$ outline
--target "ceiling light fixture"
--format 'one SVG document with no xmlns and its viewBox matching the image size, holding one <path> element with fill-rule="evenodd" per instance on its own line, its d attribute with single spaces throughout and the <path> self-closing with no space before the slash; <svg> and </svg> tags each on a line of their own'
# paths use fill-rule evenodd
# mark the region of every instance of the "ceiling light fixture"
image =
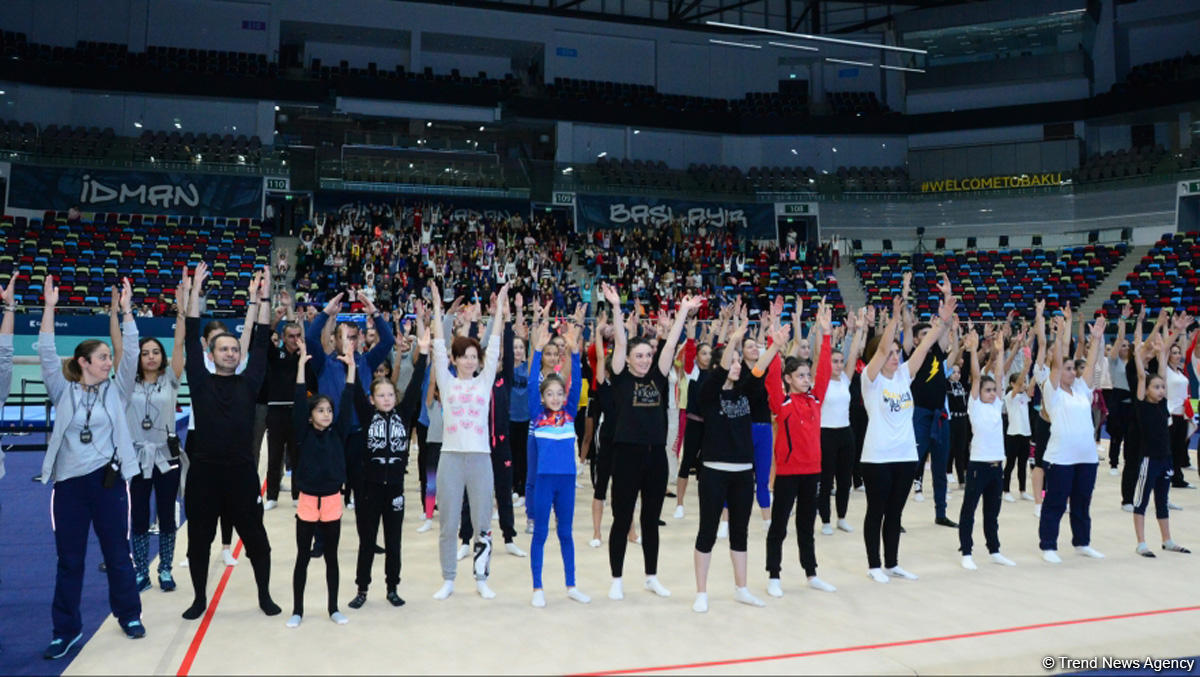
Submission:
<svg viewBox="0 0 1200 677">
<path fill-rule="evenodd" d="M 714 39 L 710 39 L 709 42 L 715 44 L 727 46 L 754 49 L 762 49 L 762 46 L 754 44 L 729 41 Z"/>
<path fill-rule="evenodd" d="M 823 42 L 892 51 L 925 55 L 928 51 L 918 49 L 849 40 L 769 29 L 715 21 L 705 21 L 707 25 L 724 28 L 743 30 Z"/>
<path fill-rule="evenodd" d="M 818 48 L 810 46 L 779 42 L 771 41 L 768 44 L 775 46 L 800 50 L 819 52 Z"/>
<path fill-rule="evenodd" d="M 867 62 L 826 57 L 826 61 L 840 64 L 861 66 L 866 67 L 874 67 L 875 64 Z"/>
<path fill-rule="evenodd" d="M 882 69 L 888 70 L 921 73 L 926 73 L 925 69 L 913 68 L 897 66 L 885 65 L 881 64 L 879 67 Z"/>
</svg>

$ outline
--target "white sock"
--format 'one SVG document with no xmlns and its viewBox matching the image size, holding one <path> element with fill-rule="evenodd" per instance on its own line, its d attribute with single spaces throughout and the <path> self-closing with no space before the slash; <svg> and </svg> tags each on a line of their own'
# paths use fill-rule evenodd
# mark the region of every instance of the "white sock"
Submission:
<svg viewBox="0 0 1200 677">
<path fill-rule="evenodd" d="M 483 599 L 494 599 L 496 595 L 494 591 L 491 590 L 486 581 L 482 580 L 477 580 L 476 583 L 478 592 Z"/>
<path fill-rule="evenodd" d="M 708 610 L 708 598 L 707 593 L 697 593 L 693 606 L 693 611 L 700 613 L 706 613 Z"/>
<path fill-rule="evenodd" d="M 445 580 L 439 590 L 433 594 L 433 598 L 437 600 L 445 600 L 454 593 L 454 581 L 450 580 Z"/>
<path fill-rule="evenodd" d="M 814 576 L 808 579 L 809 586 L 817 590 L 828 592 L 836 592 L 836 587 L 824 581 L 818 577 Z"/>
<path fill-rule="evenodd" d="M 778 598 L 782 597 L 784 593 L 783 592 L 780 579 L 776 578 L 770 578 L 768 582 L 767 591 L 770 596 Z"/>
<path fill-rule="evenodd" d="M 292 615 L 286 622 L 286 627 L 291 628 L 297 628 L 301 624 L 302 618 L 300 615 Z"/>
<path fill-rule="evenodd" d="M 610 586 L 608 597 L 613 600 L 624 600 L 622 578 L 614 578 Z"/>
<path fill-rule="evenodd" d="M 748 605 L 758 607 L 765 607 L 765 602 L 758 598 L 752 595 L 746 587 L 735 587 L 734 601 Z"/>
<path fill-rule="evenodd" d="M 590 597 L 582 592 L 576 587 L 567 587 L 567 594 L 568 598 L 581 603 L 586 604 L 590 603 L 591 599 Z"/>
<path fill-rule="evenodd" d="M 646 589 L 651 591 L 661 597 L 670 597 L 672 593 L 660 583 L 656 576 L 649 576 L 646 578 L 645 585 Z"/>
<path fill-rule="evenodd" d="M 539 608 L 544 608 L 546 605 L 545 595 L 543 590 L 539 589 L 533 591 L 531 606 Z"/>
</svg>

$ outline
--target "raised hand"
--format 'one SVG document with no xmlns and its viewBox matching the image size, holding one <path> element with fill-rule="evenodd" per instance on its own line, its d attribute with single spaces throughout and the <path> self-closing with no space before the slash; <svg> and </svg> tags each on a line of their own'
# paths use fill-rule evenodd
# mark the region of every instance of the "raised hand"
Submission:
<svg viewBox="0 0 1200 677">
<path fill-rule="evenodd" d="M 358 298 L 363 307 L 363 310 L 369 315 L 374 315 L 379 312 L 376 306 L 370 299 L 368 299 L 365 295 L 359 294 Z"/>
<path fill-rule="evenodd" d="M 979 335 L 972 329 L 964 335 L 963 346 L 964 350 L 971 352 L 975 352 L 978 348 L 980 339 Z"/>
<path fill-rule="evenodd" d="M 207 264 L 202 261 L 197 264 L 193 277 L 193 281 L 192 292 L 194 296 L 198 296 L 203 295 L 204 286 L 209 276 L 209 270 Z"/>
<path fill-rule="evenodd" d="M 339 293 L 332 298 L 331 298 L 323 308 L 323 312 L 331 317 L 336 317 L 338 313 L 341 313 L 343 293 Z"/>
<path fill-rule="evenodd" d="M 1044 299 L 1039 299 L 1035 301 L 1035 319 L 1038 317 L 1044 317 L 1046 302 Z"/>
<path fill-rule="evenodd" d="M 1105 317 L 1102 315 L 1097 317 L 1091 328 L 1091 335 L 1094 340 L 1102 339 L 1107 321 Z"/>
<path fill-rule="evenodd" d="M 302 374 L 305 365 L 312 357 L 308 352 L 304 341 L 300 341 L 299 344 L 298 358 L 299 366 L 298 368 Z"/>
<path fill-rule="evenodd" d="M 781 349 L 790 340 L 791 332 L 790 326 L 783 324 L 779 324 L 770 335 L 773 341 L 773 344 L 779 346 Z"/>
<path fill-rule="evenodd" d="M 59 298 L 59 291 L 52 275 L 47 275 L 44 281 L 43 292 L 43 298 L 45 306 L 53 308 L 57 305 Z"/>
<path fill-rule="evenodd" d="M 620 298 L 616 289 L 609 283 L 602 283 L 601 292 L 606 301 L 615 307 L 620 307 Z"/>
<path fill-rule="evenodd" d="M 120 303 L 122 314 L 130 314 L 132 311 L 132 289 L 130 279 L 128 277 L 123 278 L 120 296 Z"/>
<path fill-rule="evenodd" d="M 946 297 L 940 305 L 938 313 L 940 319 L 945 323 L 950 323 L 955 317 L 955 310 L 957 303 L 957 299 L 951 295 Z"/>
<path fill-rule="evenodd" d="M 1125 304 L 1122 308 L 1120 315 L 1122 320 L 1127 320 L 1133 316 L 1133 309 L 1132 304 Z"/>
<path fill-rule="evenodd" d="M 430 291 L 431 301 L 435 313 L 442 313 L 442 304 L 441 295 L 435 282 L 431 277 L 428 282 L 428 287 Z"/>
<path fill-rule="evenodd" d="M 19 276 L 17 274 L 13 274 L 9 279 L 8 284 L 2 289 L 0 289 L 0 300 L 2 300 L 5 306 L 13 306 L 15 303 L 15 296 L 16 282 Z"/>
<path fill-rule="evenodd" d="M 817 322 L 821 329 L 823 335 L 830 335 L 832 326 L 832 308 L 826 304 L 823 298 L 818 309 Z"/>
<path fill-rule="evenodd" d="M 952 286 L 946 273 L 942 273 L 939 280 L 938 289 L 944 297 L 950 297 L 952 294 Z"/>
</svg>

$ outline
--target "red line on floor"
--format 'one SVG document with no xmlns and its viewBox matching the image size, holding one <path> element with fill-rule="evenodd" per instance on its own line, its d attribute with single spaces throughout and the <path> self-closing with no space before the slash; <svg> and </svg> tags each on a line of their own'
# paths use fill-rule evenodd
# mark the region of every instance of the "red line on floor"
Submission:
<svg viewBox="0 0 1200 677">
<path fill-rule="evenodd" d="M 177 672 L 177 677 L 186 677 L 189 673 L 224 591 L 233 571 L 233 567 L 226 566 L 221 578 L 210 600 L 205 613 L 189 647 Z M 243 543 L 239 536 L 232 552 L 235 559 L 240 556 Z M 265 480 L 259 495 L 265 492 L 266 486 Z"/>
<path fill-rule="evenodd" d="M 814 650 L 794 653 L 721 660 L 686 664 L 658 666 L 592 672 L 580 674 L 592 676 L 635 674 L 713 667 L 800 658 L 892 648 L 931 643 L 982 637 L 1049 628 L 1192 611 L 1200 611 L 1200 606 L 1184 607 L 1136 612 L 1089 618 L 1059 621 L 957 634 L 884 643 Z"/>
</svg>

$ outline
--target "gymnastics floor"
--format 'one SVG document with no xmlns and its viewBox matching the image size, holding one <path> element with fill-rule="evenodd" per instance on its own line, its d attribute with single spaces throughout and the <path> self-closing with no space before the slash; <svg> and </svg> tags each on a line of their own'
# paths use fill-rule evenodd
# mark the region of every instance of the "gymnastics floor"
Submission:
<svg viewBox="0 0 1200 677">
<path fill-rule="evenodd" d="M 697 525 L 696 482 L 689 486 L 686 518 L 672 520 L 673 498 L 664 509 L 659 577 L 674 595 L 664 600 L 643 589 L 641 548 L 631 544 L 626 558 L 625 601 L 609 601 L 607 547 L 589 548 L 591 485 L 586 473 L 580 477 L 574 529 L 579 587 L 593 598 L 584 606 L 565 598 L 558 544 L 553 531 L 547 543 L 544 574 L 548 607 L 531 608 L 529 561 L 504 553 L 497 525 L 490 583 L 498 598 L 486 602 L 475 593 L 468 557 L 460 563 L 456 594 L 441 603 L 430 598 L 441 582 L 436 529 L 419 535 L 414 514 L 405 516 L 401 594 L 408 604 L 396 610 L 384 601 L 383 557 L 376 556 L 370 599 L 361 610 L 350 610 L 357 542 L 352 511 L 343 516 L 340 607 L 351 623 L 338 627 L 325 616 L 324 561 L 310 563 L 303 624 L 296 630 L 283 625 L 291 610 L 291 580 L 296 551 L 291 498 L 264 516 L 272 547 L 272 594 L 285 613 L 269 619 L 258 611 L 250 562 L 228 569 L 214 563 L 210 570 L 210 614 L 196 622 L 179 618 L 192 597 L 188 569 L 174 565 L 179 591 L 167 594 L 155 588 L 142 594 L 148 637 L 131 643 L 109 616 L 72 661 L 63 674 L 393 674 L 397 673 L 822 674 L 1027 674 L 1078 670 L 1042 666 L 1047 657 L 1194 657 L 1200 644 L 1200 595 L 1194 586 L 1200 566 L 1200 490 L 1172 490 L 1172 499 L 1184 508 L 1171 514 L 1174 538 L 1199 554 L 1159 553 L 1155 560 L 1135 555 L 1131 515 L 1119 509 L 1119 482 L 1101 462 L 1093 504 L 1093 545 L 1108 556 L 1101 561 L 1078 557 L 1070 546 L 1069 520 L 1063 519 L 1059 548 L 1065 562 L 1056 566 L 1041 562 L 1032 502 L 1003 503 L 1000 521 L 1002 551 L 1019 565 L 1013 569 L 992 564 L 985 555 L 980 514 L 976 518 L 976 573 L 961 569 L 956 530 L 934 525 L 933 497 L 906 505 L 900 562 L 921 579 L 878 584 L 867 578 L 861 527 L 866 495 L 853 492 L 848 517 L 856 533 L 815 534 L 820 576 L 839 588 L 833 595 L 806 588 L 791 528 L 784 552 L 784 599 L 765 595 L 765 526 L 757 510 L 750 522 L 750 589 L 768 604 L 761 609 L 732 602 L 732 572 L 726 539 L 717 541 L 709 580 L 710 612 L 694 614 L 693 544 Z M 419 500 L 415 473 L 409 473 L 406 495 L 411 506 Z M 518 509 L 518 545 L 529 550 L 522 509 Z M 957 521 L 962 492 L 950 494 L 949 513 Z M 1158 527 L 1151 519 L 1146 540 L 1158 550 Z M 186 534 L 180 534 L 176 560 L 186 551 Z M 49 615 L 49 599 L 32 613 Z"/>
</svg>

